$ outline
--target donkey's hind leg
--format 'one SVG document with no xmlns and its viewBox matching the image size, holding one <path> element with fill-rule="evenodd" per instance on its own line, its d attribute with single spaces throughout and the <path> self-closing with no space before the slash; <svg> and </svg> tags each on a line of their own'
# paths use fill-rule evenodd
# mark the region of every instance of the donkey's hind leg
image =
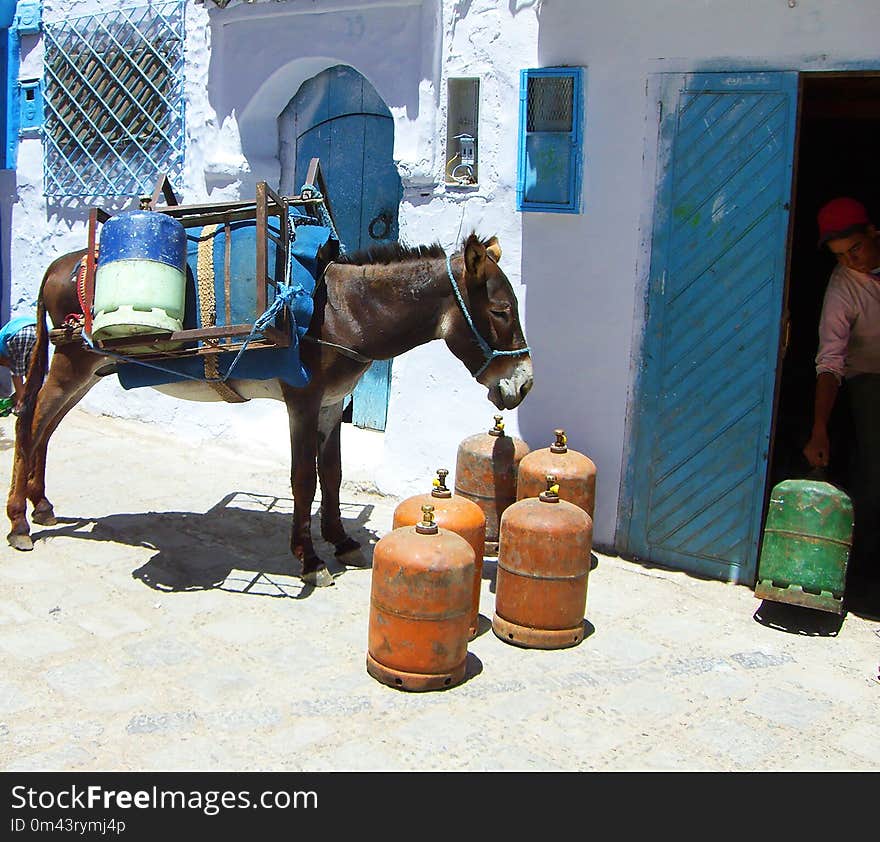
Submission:
<svg viewBox="0 0 880 842">
<path fill-rule="evenodd" d="M 45 526 L 55 522 L 53 507 L 45 495 L 45 475 L 46 457 L 49 440 L 61 421 L 97 381 L 94 372 L 101 362 L 101 357 L 79 349 L 60 347 L 53 356 L 48 375 L 37 395 L 29 430 L 20 430 L 19 426 L 27 420 L 21 416 L 16 426 L 16 442 L 12 481 L 7 506 L 7 514 L 12 524 L 7 543 L 18 550 L 32 550 L 33 546 L 26 514 L 26 500 L 30 499 L 34 505 L 34 522 Z"/>
<path fill-rule="evenodd" d="M 43 525 L 54 525 L 56 521 L 52 504 L 45 496 L 45 476 L 47 453 L 49 440 L 63 419 L 89 391 L 98 378 L 91 378 L 71 395 L 70 395 L 52 420 L 51 424 L 35 445 L 33 450 L 30 471 L 28 478 L 27 496 L 33 505 L 32 521 L 36 524 Z"/>
</svg>

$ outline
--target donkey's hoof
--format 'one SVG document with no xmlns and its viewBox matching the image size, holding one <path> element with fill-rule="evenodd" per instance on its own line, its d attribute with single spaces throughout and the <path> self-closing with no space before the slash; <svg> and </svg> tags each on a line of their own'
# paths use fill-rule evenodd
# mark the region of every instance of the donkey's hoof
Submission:
<svg viewBox="0 0 880 842">
<path fill-rule="evenodd" d="M 17 550 L 24 551 L 31 551 L 34 547 L 33 541 L 29 534 L 9 533 L 7 537 L 8 542 L 11 547 Z"/>
<path fill-rule="evenodd" d="M 30 520 L 35 524 L 46 526 L 52 526 L 57 525 L 58 521 L 51 506 L 50 507 L 42 510 L 34 509 Z"/>
<path fill-rule="evenodd" d="M 359 543 L 351 538 L 347 538 L 342 543 L 336 546 L 335 551 L 335 555 L 339 562 L 347 566 L 365 568 L 370 566 L 369 560 L 363 555 Z"/>
<path fill-rule="evenodd" d="M 322 565 L 315 570 L 303 573 L 301 578 L 304 583 L 316 587 L 325 587 L 332 586 L 334 582 L 332 575 L 326 567 Z"/>
</svg>

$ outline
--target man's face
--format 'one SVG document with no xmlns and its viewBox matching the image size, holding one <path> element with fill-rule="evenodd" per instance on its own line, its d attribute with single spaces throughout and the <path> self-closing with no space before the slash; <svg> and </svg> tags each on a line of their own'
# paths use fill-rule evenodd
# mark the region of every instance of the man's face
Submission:
<svg viewBox="0 0 880 842">
<path fill-rule="evenodd" d="M 849 236 L 829 240 L 827 244 L 829 248 L 841 265 L 859 272 L 867 273 L 880 267 L 880 238 L 873 226 L 868 226 L 868 231 L 855 233 Z"/>
</svg>

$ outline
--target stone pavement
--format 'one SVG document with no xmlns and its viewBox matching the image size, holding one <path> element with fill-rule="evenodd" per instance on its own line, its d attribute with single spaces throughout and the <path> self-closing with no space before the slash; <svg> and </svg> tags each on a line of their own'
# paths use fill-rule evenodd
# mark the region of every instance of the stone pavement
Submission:
<svg viewBox="0 0 880 842">
<path fill-rule="evenodd" d="M 500 641 L 491 631 L 495 564 L 484 563 L 481 634 L 469 646 L 469 675 L 462 685 L 439 692 L 409 694 L 386 687 L 367 675 L 365 661 L 371 570 L 335 567 L 336 584 L 313 591 L 292 575 L 287 548 L 291 504 L 286 453 L 278 461 L 250 458 L 246 448 L 182 443 L 157 428 L 75 412 L 64 421 L 49 450 L 48 490 L 60 520 L 56 527 L 34 527 L 37 548 L 28 554 L 0 548 L 0 770 L 146 770 L 880 770 L 880 621 L 868 611 L 836 616 L 759 600 L 747 588 L 714 582 L 597 553 L 587 592 L 587 638 L 572 650 L 522 650 Z M 396 501 L 345 485 L 343 514 L 353 534 L 369 545 L 387 532 Z M 13 419 L 0 419 L 3 471 L 10 472 Z"/>
</svg>

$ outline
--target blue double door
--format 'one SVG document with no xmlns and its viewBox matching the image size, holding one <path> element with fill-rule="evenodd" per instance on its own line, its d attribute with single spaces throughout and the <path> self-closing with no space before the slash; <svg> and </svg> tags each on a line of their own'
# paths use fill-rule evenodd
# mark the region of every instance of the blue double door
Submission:
<svg viewBox="0 0 880 842">
<path fill-rule="evenodd" d="M 662 175 L 656 197 L 644 335 L 640 361 L 619 545 L 631 555 L 714 578 L 752 585 L 755 577 L 767 478 L 786 284 L 788 236 L 798 101 L 797 73 L 760 73 L 671 75 L 662 83 L 659 166 Z"/>
<path fill-rule="evenodd" d="M 402 194 L 401 180 L 393 160 L 394 129 L 390 111 L 370 83 L 352 67 L 337 64 L 303 83 L 287 110 L 289 117 L 282 125 L 290 126 L 293 137 L 282 137 L 282 143 L 295 144 L 295 174 L 293 184 L 282 184 L 282 191 L 298 192 L 305 181 L 311 158 L 319 158 L 340 239 L 346 251 L 351 252 L 396 241 L 398 237 L 398 209 Z M 352 420 L 358 427 L 385 430 L 390 390 L 392 361 L 374 362 L 353 392 Z"/>
</svg>

